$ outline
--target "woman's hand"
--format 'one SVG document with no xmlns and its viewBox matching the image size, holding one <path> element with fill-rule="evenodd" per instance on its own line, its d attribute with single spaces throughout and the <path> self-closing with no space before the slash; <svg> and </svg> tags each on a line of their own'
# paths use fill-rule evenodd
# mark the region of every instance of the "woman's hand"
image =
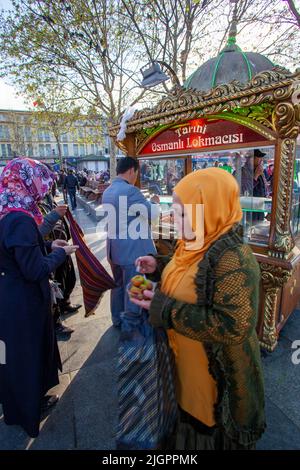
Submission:
<svg viewBox="0 0 300 470">
<path fill-rule="evenodd" d="M 146 290 L 142 292 L 145 298 L 146 296 L 146 300 L 139 300 L 135 298 L 131 297 L 130 296 L 130 301 L 135 304 L 147 310 L 151 309 L 150 308 L 152 299 L 154 295 L 154 292 L 149 290 Z"/>
<path fill-rule="evenodd" d="M 56 240 L 52 242 L 51 249 L 53 250 L 59 248 L 63 248 L 66 254 L 66 255 L 70 255 L 74 253 L 79 247 L 80 246 L 74 245 L 69 245 L 67 241 L 63 240 Z"/>
<path fill-rule="evenodd" d="M 65 216 L 68 209 L 68 205 L 65 204 L 57 206 L 55 209 L 54 209 L 57 214 L 62 218 Z"/>
<path fill-rule="evenodd" d="M 65 251 L 66 255 L 70 255 L 76 252 L 76 250 L 80 247 L 76 245 L 67 245 L 69 246 L 64 246 L 63 248 Z"/>
<path fill-rule="evenodd" d="M 156 259 L 152 256 L 143 256 L 136 259 L 135 264 L 138 269 L 139 272 L 143 274 L 146 273 L 154 273 L 157 267 L 157 263 Z"/>
<path fill-rule="evenodd" d="M 63 240 L 56 240 L 52 242 L 51 247 L 52 250 L 59 248 L 64 248 L 65 246 L 69 246 L 67 241 Z"/>
<path fill-rule="evenodd" d="M 150 202 L 152 202 L 156 204 L 160 204 L 160 200 L 159 196 L 155 194 L 155 195 L 152 196 L 150 200 Z"/>
</svg>

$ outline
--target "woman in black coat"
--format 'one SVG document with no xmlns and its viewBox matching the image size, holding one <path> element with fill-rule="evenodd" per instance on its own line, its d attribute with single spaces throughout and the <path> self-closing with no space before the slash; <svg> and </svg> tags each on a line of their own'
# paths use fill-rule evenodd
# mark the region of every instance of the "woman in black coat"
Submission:
<svg viewBox="0 0 300 470">
<path fill-rule="evenodd" d="M 0 339 L 5 345 L 5 360 L 0 361 L 0 403 L 2 403 L 5 423 L 21 425 L 30 437 L 38 436 L 42 400 L 48 390 L 58 384 L 58 368 L 62 369 L 51 313 L 51 298 L 49 280 L 50 273 L 63 263 L 67 255 L 75 251 L 76 247 L 69 246 L 65 241 L 49 242 L 53 251 L 47 257 L 46 248 L 37 226 L 44 220 L 37 204 L 51 188 L 53 180 L 50 170 L 39 162 L 25 158 L 19 158 L 11 161 L 4 169 L 0 180 Z"/>
</svg>

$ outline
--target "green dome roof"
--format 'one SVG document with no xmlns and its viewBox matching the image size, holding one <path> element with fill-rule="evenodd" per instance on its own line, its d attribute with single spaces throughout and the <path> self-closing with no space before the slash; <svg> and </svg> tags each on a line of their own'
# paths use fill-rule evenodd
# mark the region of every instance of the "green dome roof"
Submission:
<svg viewBox="0 0 300 470">
<path fill-rule="evenodd" d="M 206 91 L 218 85 L 226 84 L 234 80 L 244 83 L 248 82 L 253 76 L 260 72 L 274 68 L 274 64 L 266 57 L 258 53 L 250 52 L 243 52 L 238 45 L 235 44 L 235 37 L 229 39 L 225 48 L 220 52 L 218 56 L 208 60 L 203 64 L 188 78 L 184 84 L 184 88 Z"/>
</svg>

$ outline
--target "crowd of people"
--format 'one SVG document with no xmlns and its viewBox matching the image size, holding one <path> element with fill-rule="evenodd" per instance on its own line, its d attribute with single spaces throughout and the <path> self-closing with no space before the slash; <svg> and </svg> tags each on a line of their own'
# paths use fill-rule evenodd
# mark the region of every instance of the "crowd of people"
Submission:
<svg viewBox="0 0 300 470">
<path fill-rule="evenodd" d="M 104 183 L 109 182 L 110 178 L 110 169 L 99 171 L 89 170 L 85 169 L 81 170 L 70 169 L 68 170 L 61 170 L 58 174 L 58 187 L 63 188 L 65 178 L 71 172 L 77 179 L 79 186 L 82 187 L 86 185 L 90 181 L 96 181 L 100 183 Z"/>
<path fill-rule="evenodd" d="M 112 327 L 120 329 L 123 355 L 119 359 L 120 370 L 126 375 L 126 360 L 134 360 L 133 350 L 140 347 L 146 331 L 164 332 L 167 338 L 168 350 L 174 358 L 175 374 L 161 366 L 156 369 L 161 375 L 154 383 L 165 391 L 172 381 L 176 395 L 168 397 L 177 408 L 176 422 L 161 415 L 158 422 L 164 422 L 165 436 L 156 447 L 177 450 L 228 449 L 253 449 L 265 428 L 263 379 L 256 325 L 258 311 L 259 267 L 249 246 L 244 244 L 240 230 L 242 216 L 239 185 L 229 171 L 214 167 L 195 171 L 177 181 L 172 188 L 175 223 L 182 235 L 173 252 L 166 256 L 158 256 L 149 228 L 149 222 L 159 214 L 159 196 L 154 196 L 149 202 L 135 185 L 139 169 L 138 160 L 126 156 L 117 163 L 117 176 L 103 194 L 102 203 L 115 206 L 118 222 L 115 238 L 107 237 L 107 253 L 116 285 L 111 294 Z M 69 244 L 68 226 L 64 219 L 67 208 L 65 204 L 57 206 L 53 197 L 55 176 L 47 166 L 28 158 L 16 158 L 6 166 L 0 178 L 0 295 L 2 303 L 0 314 L 0 339 L 6 344 L 6 362 L 0 365 L 0 394 L 5 424 L 20 424 L 31 437 L 37 437 L 42 413 L 54 405 L 59 397 L 46 393 L 58 383 L 58 370 L 61 366 L 55 331 L 67 333 L 61 320 L 63 313 L 75 311 L 80 307 L 71 305 L 70 297 L 75 281 L 71 255 L 78 247 Z M 120 393 L 119 400 L 124 426 L 119 426 L 118 435 L 131 425 L 138 428 L 143 424 L 143 432 L 137 432 L 137 439 L 149 434 L 155 414 L 147 417 L 147 410 L 137 410 L 143 384 L 147 374 L 135 368 L 136 375 L 129 378 L 135 399 L 124 403 Z M 129 205 L 144 205 L 146 216 L 144 222 L 148 236 L 131 239 L 128 229 L 136 216 L 129 211 L 127 216 L 119 217 L 119 200 L 126 195 Z M 58 186 L 68 192 L 72 207 L 75 208 L 74 191 L 91 175 L 70 173 L 59 175 Z M 145 289 L 141 298 L 128 296 L 128 285 L 131 279 L 140 274 L 157 283 L 156 289 Z M 195 211 L 199 204 L 206 206 L 203 224 L 199 226 Z M 124 386 L 124 377 L 120 378 L 120 391 Z M 128 446 L 134 448 L 135 442 L 128 442 Z M 138 367 L 146 367 L 142 360 Z M 156 341 L 149 353 L 155 350 Z"/>
</svg>

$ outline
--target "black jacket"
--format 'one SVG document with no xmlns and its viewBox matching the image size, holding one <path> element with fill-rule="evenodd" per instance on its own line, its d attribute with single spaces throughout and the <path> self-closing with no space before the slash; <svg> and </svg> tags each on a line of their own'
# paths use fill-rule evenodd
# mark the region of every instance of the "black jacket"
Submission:
<svg viewBox="0 0 300 470">
<path fill-rule="evenodd" d="M 64 189 L 72 190 L 76 190 L 76 187 L 79 191 L 79 184 L 77 179 L 74 175 L 70 174 L 71 175 L 67 175 L 64 181 Z"/>
</svg>

